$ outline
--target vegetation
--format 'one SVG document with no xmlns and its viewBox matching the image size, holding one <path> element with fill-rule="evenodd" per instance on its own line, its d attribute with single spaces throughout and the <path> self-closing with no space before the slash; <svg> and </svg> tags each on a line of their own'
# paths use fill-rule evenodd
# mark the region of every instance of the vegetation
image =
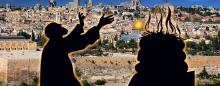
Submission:
<svg viewBox="0 0 220 86">
<path fill-rule="evenodd" d="M 135 40 L 131 39 L 128 43 L 127 46 L 128 44 L 128 48 L 132 48 L 132 53 L 136 52 L 135 51 L 135 49 L 139 48 L 137 46 L 137 42 Z"/>
<path fill-rule="evenodd" d="M 90 86 L 90 84 L 87 80 L 83 80 L 82 82 L 83 86 Z"/>
<path fill-rule="evenodd" d="M 35 78 L 34 78 L 31 85 L 29 86 L 38 86 L 38 82 L 39 82 L 37 77 Z"/>
<path fill-rule="evenodd" d="M 114 48 L 113 43 L 112 43 L 107 40 L 103 40 L 102 45 L 102 47 L 106 50 L 113 50 Z"/>
<path fill-rule="evenodd" d="M 24 39 L 30 39 L 31 37 L 31 35 L 25 32 L 21 31 L 22 32 L 17 33 L 17 36 L 22 36 L 26 38 Z"/>
<path fill-rule="evenodd" d="M 97 56 L 106 56 L 110 54 L 106 53 L 103 52 L 117 52 L 118 48 L 120 51 L 118 52 L 129 52 L 136 53 L 134 52 L 138 49 L 138 45 L 136 41 L 132 39 L 127 42 L 123 40 L 120 40 L 116 41 L 115 45 L 113 42 L 112 42 L 108 40 L 106 40 L 100 41 L 100 40 L 96 42 L 93 46 L 88 49 L 75 53 L 74 55 L 86 56 L 90 55 Z"/>
<path fill-rule="evenodd" d="M 36 41 L 36 38 L 34 32 L 32 30 L 31 39 L 32 41 Z"/>
<path fill-rule="evenodd" d="M 186 49 L 188 54 L 195 55 L 199 54 L 200 55 L 211 56 L 216 55 L 220 55 L 220 31 L 219 31 L 217 36 L 212 38 L 213 37 L 207 36 L 207 40 L 208 39 L 211 41 L 210 44 L 206 44 L 204 39 L 203 41 L 202 39 L 202 41 L 198 43 L 191 41 L 186 42 L 187 49 Z"/>
<path fill-rule="evenodd" d="M 207 72 L 205 67 L 204 66 L 202 72 L 200 72 L 197 76 L 198 78 L 203 79 L 208 79 L 210 77 L 208 73 L 209 72 Z"/>
<path fill-rule="evenodd" d="M 75 73 L 77 77 L 81 77 L 81 76 L 83 73 L 77 66 L 75 69 Z"/>
<path fill-rule="evenodd" d="M 207 72 L 205 66 L 203 69 L 197 76 L 199 80 L 197 84 L 197 86 L 219 86 L 220 84 L 220 80 L 219 77 L 220 79 L 220 74 L 214 75 L 215 74 L 210 74 Z"/>
<path fill-rule="evenodd" d="M 123 40 L 120 40 L 116 42 L 116 47 L 119 49 L 124 49 L 128 47 L 126 44 L 127 43 Z"/>
<path fill-rule="evenodd" d="M 85 56 L 93 55 L 94 56 L 100 56 L 104 55 L 103 52 L 103 51 L 96 49 L 88 49 L 83 51 L 82 51 L 78 53 L 76 53 L 76 55 Z"/>
<path fill-rule="evenodd" d="M 94 83 L 97 85 L 104 85 L 108 82 L 105 80 L 98 80 Z"/>
<path fill-rule="evenodd" d="M 37 45 L 40 46 L 44 46 L 45 42 L 46 44 L 47 38 L 43 35 L 39 35 L 37 41 Z"/>
<path fill-rule="evenodd" d="M 198 43 L 191 41 L 186 42 L 187 49 L 187 53 L 193 55 L 201 54 L 202 55 L 210 56 L 214 55 L 214 52 L 210 52 L 213 51 L 212 44 L 206 44 L 204 40 L 202 40 L 202 41 Z"/>
</svg>

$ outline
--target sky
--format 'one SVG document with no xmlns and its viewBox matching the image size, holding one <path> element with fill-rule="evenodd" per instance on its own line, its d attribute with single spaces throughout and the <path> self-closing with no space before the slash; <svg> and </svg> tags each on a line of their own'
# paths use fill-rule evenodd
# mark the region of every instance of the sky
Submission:
<svg viewBox="0 0 220 86">
<path fill-rule="evenodd" d="M 169 0 L 167 1 L 171 4 L 173 4 L 177 6 L 186 6 L 188 7 L 194 5 L 199 5 L 210 6 L 218 8 L 220 8 L 220 0 Z M 29 7 L 33 6 L 37 3 L 40 3 L 42 5 L 47 6 L 49 2 L 49 0 L 0 0 L 0 5 L 4 5 L 8 3 L 12 5 L 13 5 L 21 7 Z M 145 6 L 152 7 L 158 4 L 161 4 L 165 2 L 165 0 L 140 0 L 143 5 Z M 55 0 L 57 1 L 57 5 L 62 6 L 63 4 L 63 6 L 67 4 L 69 2 L 74 1 L 72 0 Z M 111 0 L 93 0 L 93 4 L 96 4 L 101 2 L 105 4 L 109 4 Z M 131 0 L 112 0 L 114 5 L 120 4 L 122 2 L 129 1 Z M 83 4 L 87 1 L 89 0 L 81 0 L 81 4 Z"/>
</svg>

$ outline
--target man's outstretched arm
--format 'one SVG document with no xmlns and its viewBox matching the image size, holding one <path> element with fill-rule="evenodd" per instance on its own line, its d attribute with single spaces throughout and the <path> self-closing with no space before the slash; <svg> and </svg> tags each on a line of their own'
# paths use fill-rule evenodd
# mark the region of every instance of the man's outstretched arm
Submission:
<svg viewBox="0 0 220 86">
<path fill-rule="evenodd" d="M 99 22 L 98 25 L 92 28 L 85 33 L 87 34 L 82 35 L 81 38 L 82 41 L 80 42 L 83 44 L 81 44 L 83 47 L 84 49 L 87 45 L 92 44 L 96 41 L 96 40 L 100 38 L 100 36 L 99 32 L 102 27 L 113 22 L 114 20 L 113 16 L 112 18 L 113 15 L 112 15 L 105 17 L 103 16 L 105 16 L 104 13 L 102 17 L 101 17 Z"/>
<path fill-rule="evenodd" d="M 68 40 L 74 39 L 74 37 L 76 37 L 80 36 L 80 34 L 84 33 L 83 26 L 84 28 L 84 23 L 85 15 L 84 17 L 83 13 L 78 13 L 79 23 L 80 21 L 80 23 L 76 25 L 76 26 L 72 31 L 67 37 L 64 38 Z"/>
<path fill-rule="evenodd" d="M 89 30 L 83 35 L 81 35 L 78 37 L 73 37 L 72 41 L 71 39 L 72 43 L 71 42 L 72 46 L 71 48 L 70 46 L 68 50 L 75 51 L 85 49 L 89 44 L 93 44 L 98 38 L 99 40 L 100 35 L 99 34 L 100 29 L 104 26 L 113 22 L 114 21 L 114 17 L 113 19 L 112 15 L 105 17 L 104 18 L 104 14 L 100 19 L 100 20 L 97 26 L 95 26 Z"/>
</svg>

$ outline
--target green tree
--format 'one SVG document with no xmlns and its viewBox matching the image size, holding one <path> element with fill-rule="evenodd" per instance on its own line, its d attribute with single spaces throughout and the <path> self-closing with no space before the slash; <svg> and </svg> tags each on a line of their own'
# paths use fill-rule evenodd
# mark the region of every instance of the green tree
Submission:
<svg viewBox="0 0 220 86">
<path fill-rule="evenodd" d="M 204 51 L 205 49 L 205 45 L 206 45 L 204 40 L 203 39 L 200 43 L 199 41 L 199 47 L 200 45 L 199 49 L 200 51 Z"/>
<path fill-rule="evenodd" d="M 210 12 L 205 12 L 203 16 L 211 16 L 213 14 Z"/>
<path fill-rule="evenodd" d="M 18 33 L 17 32 L 17 36 L 22 36 L 26 38 L 24 39 L 30 39 L 31 37 L 32 36 L 27 33 L 22 31 Z"/>
<path fill-rule="evenodd" d="M 83 80 L 82 82 L 83 86 L 90 86 L 90 84 L 87 80 Z"/>
<path fill-rule="evenodd" d="M 132 48 L 132 53 L 136 52 L 135 51 L 136 48 L 137 50 L 137 42 L 133 39 L 132 39 L 127 43 L 129 44 L 127 44 L 129 48 Z"/>
<path fill-rule="evenodd" d="M 108 82 L 105 80 L 98 80 L 94 83 L 97 85 L 104 85 Z"/>
<path fill-rule="evenodd" d="M 77 67 L 76 66 L 75 71 L 77 77 L 82 77 L 80 76 L 84 73 Z"/>
<path fill-rule="evenodd" d="M 109 50 L 113 50 L 114 48 L 114 47 L 113 43 L 109 43 L 106 49 Z"/>
<path fill-rule="evenodd" d="M 192 49 L 189 49 L 188 51 L 187 49 L 187 53 L 191 55 L 197 55 L 197 53 L 198 51 Z"/>
<path fill-rule="evenodd" d="M 120 49 L 128 48 L 127 47 L 127 45 L 125 41 L 123 40 L 118 40 L 116 43 L 116 47 Z"/>
<path fill-rule="evenodd" d="M 44 35 L 39 35 L 38 37 L 38 41 L 37 42 L 38 46 L 44 46 L 44 44 L 45 44 L 47 39 L 46 38 Z"/>
<path fill-rule="evenodd" d="M 206 70 L 205 66 L 204 66 L 202 71 L 198 74 L 198 77 L 202 79 L 208 79 L 209 77 L 209 75 L 207 71 Z"/>
<path fill-rule="evenodd" d="M 216 37 L 212 37 L 211 40 L 211 46 L 210 44 L 212 52 L 218 52 L 220 49 L 220 31 L 218 31 L 218 33 Z M 218 54 L 213 54 L 216 55 Z"/>
<path fill-rule="evenodd" d="M 187 48 L 191 49 L 198 50 L 199 47 L 197 43 L 193 41 L 190 41 L 186 42 L 186 44 Z"/>
<path fill-rule="evenodd" d="M 195 42 L 191 41 L 187 41 L 189 42 L 186 42 L 187 49 L 186 49 L 188 54 L 195 55 L 196 55 L 199 50 L 199 45 Z"/>
<path fill-rule="evenodd" d="M 38 79 L 39 78 L 35 77 L 32 82 L 30 86 L 38 86 Z"/>
<path fill-rule="evenodd" d="M 114 48 L 113 43 L 112 43 L 107 40 L 103 40 L 102 45 L 102 47 L 106 50 L 112 50 Z"/>
<path fill-rule="evenodd" d="M 216 37 L 212 39 L 212 45 L 215 51 L 219 50 L 220 48 L 220 46 L 219 39 Z"/>
<path fill-rule="evenodd" d="M 33 30 L 32 29 L 31 39 L 32 41 L 36 41 L 35 35 Z"/>
<path fill-rule="evenodd" d="M 128 43 L 128 47 L 131 48 L 137 48 L 137 42 L 133 39 L 131 39 Z"/>
</svg>

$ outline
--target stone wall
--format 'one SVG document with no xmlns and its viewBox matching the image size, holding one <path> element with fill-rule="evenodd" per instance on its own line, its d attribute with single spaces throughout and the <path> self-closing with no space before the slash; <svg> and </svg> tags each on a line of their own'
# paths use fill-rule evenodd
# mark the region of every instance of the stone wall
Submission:
<svg viewBox="0 0 220 86">
<path fill-rule="evenodd" d="M 8 64 L 8 60 L 6 59 L 0 58 L 0 86 L 5 85 L 7 82 L 7 74 Z"/>
<path fill-rule="evenodd" d="M 31 42 L 27 40 L 13 40 L 7 39 L 9 40 L 0 40 L 0 51 L 11 51 L 26 50 L 36 50 L 37 46 L 38 45 L 34 42 Z"/>
</svg>

